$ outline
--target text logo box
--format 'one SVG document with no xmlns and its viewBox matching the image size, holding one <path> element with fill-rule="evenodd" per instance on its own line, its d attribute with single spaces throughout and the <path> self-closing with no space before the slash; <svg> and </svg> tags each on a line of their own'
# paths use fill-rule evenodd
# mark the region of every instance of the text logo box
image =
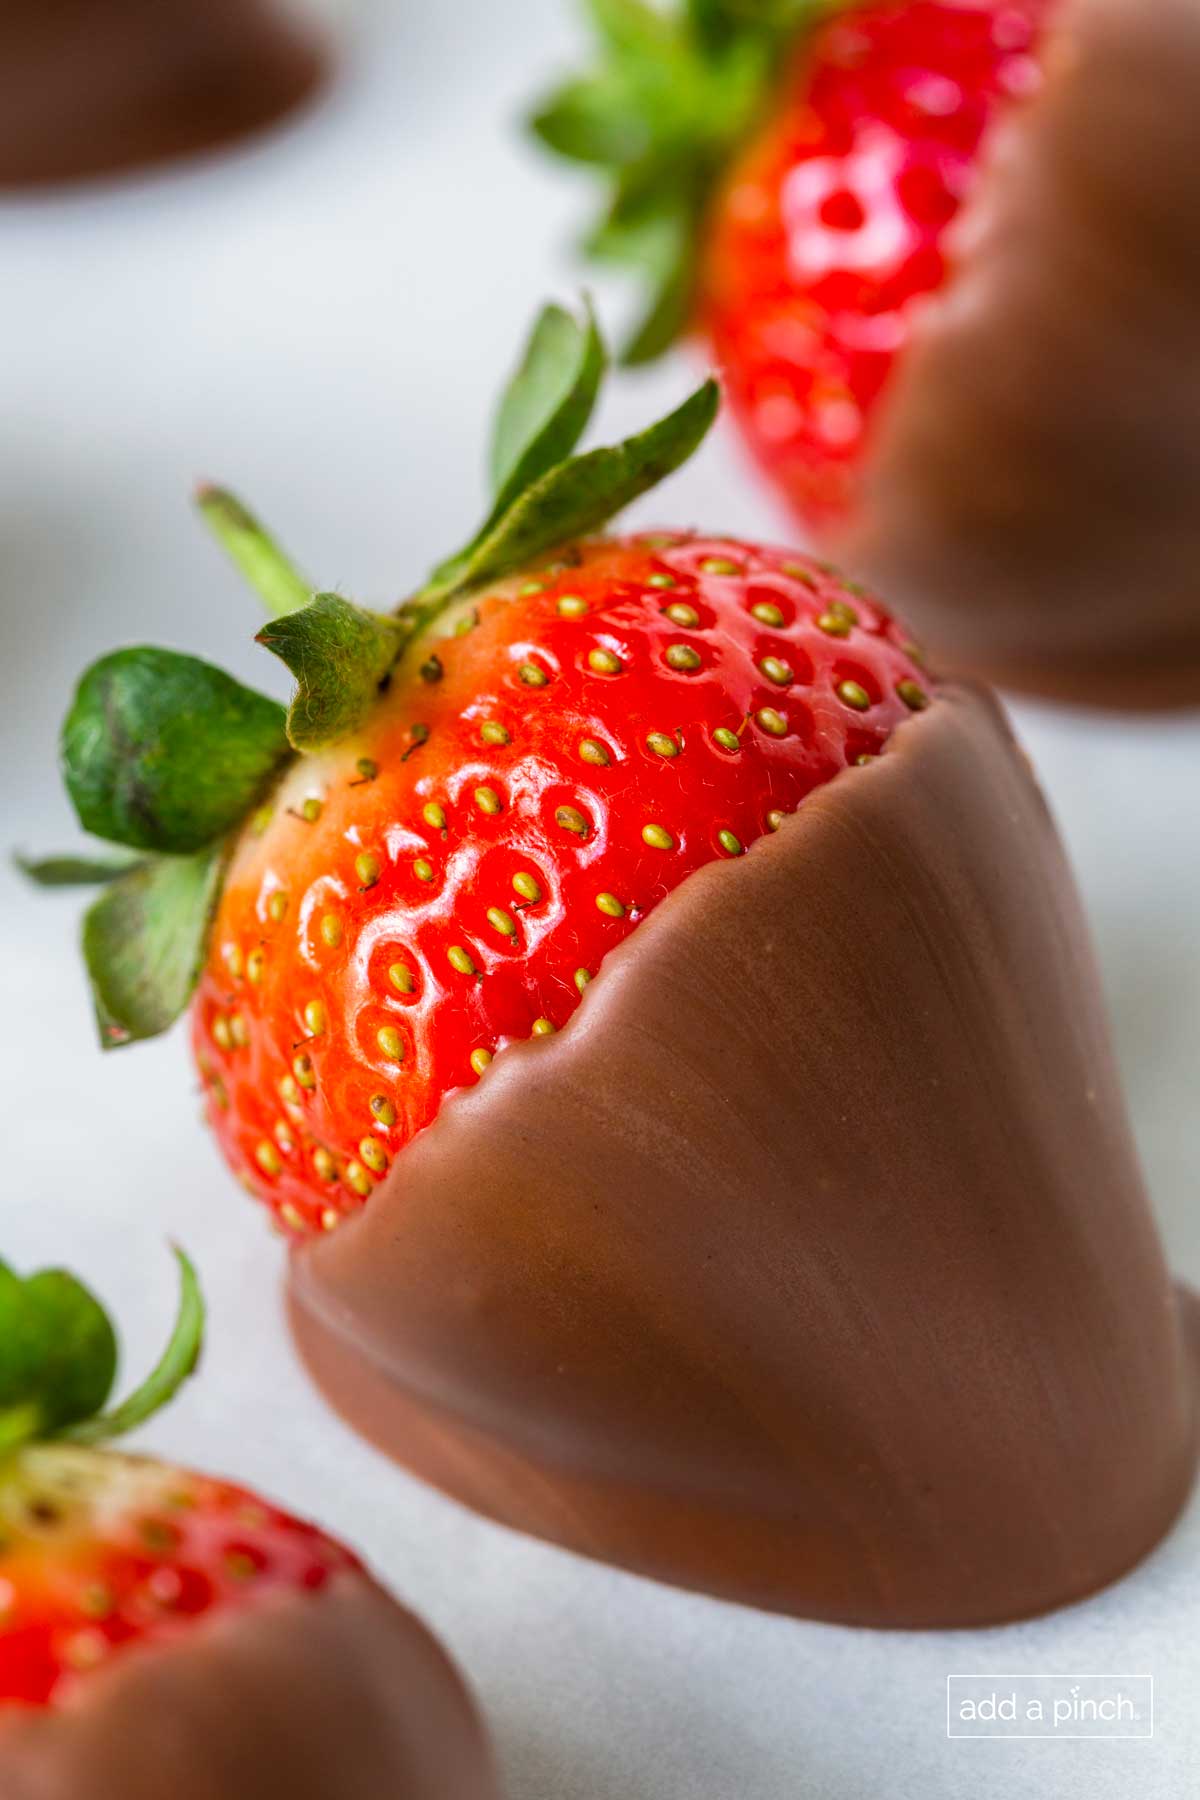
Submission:
<svg viewBox="0 0 1200 1800">
<path fill-rule="evenodd" d="M 1154 1734 L 1154 1700 L 1152 1675 L 1007 1675 L 973 1674 L 947 1676 L 947 1736 L 957 1738 L 1151 1738 Z"/>
</svg>

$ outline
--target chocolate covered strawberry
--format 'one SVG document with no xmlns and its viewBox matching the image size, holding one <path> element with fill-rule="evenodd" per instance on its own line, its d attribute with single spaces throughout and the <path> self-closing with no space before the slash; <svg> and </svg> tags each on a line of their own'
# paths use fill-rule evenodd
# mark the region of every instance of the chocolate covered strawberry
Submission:
<svg viewBox="0 0 1200 1800">
<path fill-rule="evenodd" d="M 808 557 L 697 533 L 594 535 L 619 508 L 681 462 L 703 438 L 717 406 L 709 383 L 668 419 L 619 447 L 570 456 L 594 402 L 604 357 L 594 326 L 547 310 L 499 414 L 493 511 L 478 536 L 392 617 L 308 589 L 244 511 L 218 491 L 203 495 L 204 511 L 277 612 L 259 639 L 287 661 L 299 683 L 289 714 L 195 660 L 156 650 L 118 651 L 86 674 L 63 732 L 65 778 L 84 826 L 148 855 L 116 879 L 89 912 L 83 939 L 106 1045 L 162 1031 L 196 990 L 192 1030 L 213 1124 L 229 1162 L 292 1234 L 332 1228 L 364 1204 L 411 1138 L 512 1043 L 564 1028 L 611 950 L 696 869 L 742 855 L 841 771 L 875 757 L 899 723 L 927 704 L 928 685 L 911 644 L 875 599 Z"/>
<path fill-rule="evenodd" d="M 497 1788 L 485 1735 L 458 1674 L 426 1629 L 373 1581 L 348 1549 L 239 1486 L 109 1447 L 169 1401 L 197 1364 L 204 1310 L 193 1269 L 181 1254 L 182 1301 L 168 1349 L 148 1381 L 119 1407 L 105 1411 L 117 1364 L 114 1331 L 99 1301 L 67 1272 L 53 1268 L 22 1279 L 0 1263 L 0 1794 L 14 1800 L 259 1800 L 271 1793 L 306 1800 L 375 1800 L 385 1792 L 416 1800 L 496 1800 Z"/>
<path fill-rule="evenodd" d="M 24 1280 L 0 1264 L 0 1720 L 6 1704 L 55 1704 L 94 1672 L 134 1646 L 163 1647 L 193 1630 L 200 1619 L 255 1604 L 274 1588 L 315 1592 L 337 1571 L 355 1569 L 356 1560 L 329 1539 L 231 1484 L 109 1449 L 110 1442 L 141 1424 L 170 1399 L 196 1366 L 203 1328 L 203 1308 L 194 1272 L 181 1255 L 182 1302 L 171 1344 L 148 1382 L 115 1411 L 104 1412 L 116 1370 L 116 1339 L 99 1301 L 62 1270 L 45 1270 Z"/>
<path fill-rule="evenodd" d="M 649 309 L 627 352 L 632 361 L 656 356 L 682 329 L 697 327 L 706 335 L 722 369 L 733 409 L 756 458 L 803 519 L 820 528 L 843 522 L 855 505 L 864 456 L 923 303 L 942 287 L 953 267 L 947 233 L 973 192 L 994 124 L 1038 85 L 1038 37 L 1053 0 L 683 0 L 660 8 L 639 0 L 599 0 L 589 8 L 601 40 L 598 66 L 547 101 L 533 121 L 539 136 L 556 152 L 609 173 L 610 203 L 588 246 L 595 257 L 636 265 L 652 285 Z"/>
</svg>

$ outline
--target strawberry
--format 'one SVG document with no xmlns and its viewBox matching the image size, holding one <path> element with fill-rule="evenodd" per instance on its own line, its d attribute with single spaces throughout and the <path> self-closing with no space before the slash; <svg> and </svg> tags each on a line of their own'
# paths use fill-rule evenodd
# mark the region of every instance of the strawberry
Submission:
<svg viewBox="0 0 1200 1800">
<path fill-rule="evenodd" d="M 448 1093 L 479 1080 L 508 1043 L 564 1028 L 611 950 L 696 868 L 741 855 L 843 769 L 873 757 L 929 694 L 913 648 L 876 600 L 809 557 L 691 532 L 595 537 L 603 518 L 691 452 L 713 418 L 715 394 L 708 384 L 668 420 L 622 446 L 570 458 L 598 388 L 603 358 L 594 324 L 547 309 L 500 415 L 496 508 L 478 537 L 395 616 L 385 618 L 309 590 L 242 508 L 217 491 L 201 502 L 229 549 L 271 597 L 278 616 L 260 635 L 299 677 L 285 740 L 270 704 L 206 666 L 162 652 L 122 651 L 86 675 L 63 733 L 67 781 L 84 825 L 154 856 L 116 873 L 84 929 L 105 1044 L 153 1035 L 186 1003 L 202 956 L 192 1033 L 214 1128 L 228 1161 L 291 1235 L 330 1229 L 363 1205 L 410 1138 L 435 1118 Z"/>
<path fill-rule="evenodd" d="M 534 130 L 556 153 L 612 171 L 612 200 L 589 245 L 595 255 L 640 266 L 654 286 L 649 312 L 627 350 L 631 362 L 655 356 L 684 328 L 703 331 L 723 372 L 733 411 L 754 457 L 803 521 L 821 531 L 848 521 L 856 508 L 863 463 L 886 394 L 923 302 L 949 278 L 948 230 L 971 195 L 993 125 L 1038 83 L 1037 41 L 1052 0 L 779 0 L 682 0 L 668 13 L 636 0 L 590 0 L 603 45 L 600 68 L 549 98 L 533 119 Z"/>
<path fill-rule="evenodd" d="M 57 1706 L 96 1671 L 132 1647 L 161 1649 L 194 1631 L 200 1619 L 253 1607 L 274 1590 L 315 1593 L 337 1572 L 358 1570 L 357 1559 L 328 1538 L 234 1485 L 107 1449 L 107 1442 L 140 1424 L 170 1399 L 197 1364 L 204 1312 L 194 1272 L 181 1254 L 182 1304 L 169 1349 L 145 1385 L 112 1413 L 103 1412 L 115 1374 L 116 1342 L 107 1315 L 92 1295 L 64 1271 L 49 1270 L 23 1280 L 0 1264 L 0 1716 L 12 1705 Z"/>
</svg>

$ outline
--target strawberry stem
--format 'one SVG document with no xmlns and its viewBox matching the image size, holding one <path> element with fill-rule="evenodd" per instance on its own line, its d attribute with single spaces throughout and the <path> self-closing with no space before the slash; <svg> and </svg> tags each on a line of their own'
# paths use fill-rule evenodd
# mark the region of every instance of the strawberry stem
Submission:
<svg viewBox="0 0 1200 1800">
<path fill-rule="evenodd" d="M 313 596 L 314 589 L 257 520 L 234 495 L 219 487 L 206 484 L 197 489 L 196 500 L 198 509 L 220 544 L 263 601 L 271 617 L 279 618 L 307 606 Z"/>
</svg>

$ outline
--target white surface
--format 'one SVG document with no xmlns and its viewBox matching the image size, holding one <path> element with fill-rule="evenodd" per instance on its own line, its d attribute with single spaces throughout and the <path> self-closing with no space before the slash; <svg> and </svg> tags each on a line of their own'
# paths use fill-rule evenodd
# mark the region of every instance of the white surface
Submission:
<svg viewBox="0 0 1200 1800">
<path fill-rule="evenodd" d="M 372 11 L 359 63 L 322 109 L 264 146 L 179 175 L 0 212 L 3 398 L 0 415 L 0 590 L 4 839 L 43 849 L 74 841 L 53 768 L 56 729 L 72 680 L 90 657 L 118 641 L 156 640 L 207 654 L 262 685 L 274 682 L 272 661 L 251 645 L 255 608 L 188 514 L 187 491 L 196 475 L 220 476 L 251 497 L 320 580 L 366 598 L 397 594 L 460 535 L 477 510 L 484 416 L 538 297 L 575 280 L 563 249 L 581 196 L 572 181 L 534 161 L 508 126 L 524 94 L 571 50 L 566 0 L 400 0 Z M 1151 1562 L 1111 1593 L 1049 1620 L 986 1634 L 882 1636 L 771 1619 L 609 1572 L 482 1523 L 396 1472 L 328 1416 L 300 1376 L 279 1323 L 279 1247 L 224 1173 L 200 1125 L 182 1039 L 101 1059 L 94 1049 L 74 941 L 74 898 L 34 899 L 4 871 L 0 965 L 4 1193 L 0 1251 L 22 1267 L 67 1257 L 104 1293 L 125 1325 L 131 1370 L 155 1351 L 174 1297 L 163 1239 L 178 1235 L 200 1259 L 214 1311 L 207 1375 L 151 1433 L 163 1451 L 255 1484 L 343 1532 L 444 1635 L 475 1681 L 501 1748 L 511 1800 L 954 1800 L 1037 1793 L 1065 1800 L 1176 1800 L 1194 1792 L 1200 1757 L 1200 1503 Z M 1142 1150 L 1176 1266 L 1200 1279 L 1194 1174 L 1200 1155 L 1200 721 L 1144 727 L 1021 709 L 1020 722 L 1070 840 L 1095 925 Z M 1154 1672 L 1159 1727 L 1153 1743 L 946 1742 L 944 1677 L 968 1671 Z M 642 511 L 666 520 L 780 534 L 723 440 Z M 606 424 L 634 424 L 692 372 L 679 363 L 609 400 Z"/>
</svg>

